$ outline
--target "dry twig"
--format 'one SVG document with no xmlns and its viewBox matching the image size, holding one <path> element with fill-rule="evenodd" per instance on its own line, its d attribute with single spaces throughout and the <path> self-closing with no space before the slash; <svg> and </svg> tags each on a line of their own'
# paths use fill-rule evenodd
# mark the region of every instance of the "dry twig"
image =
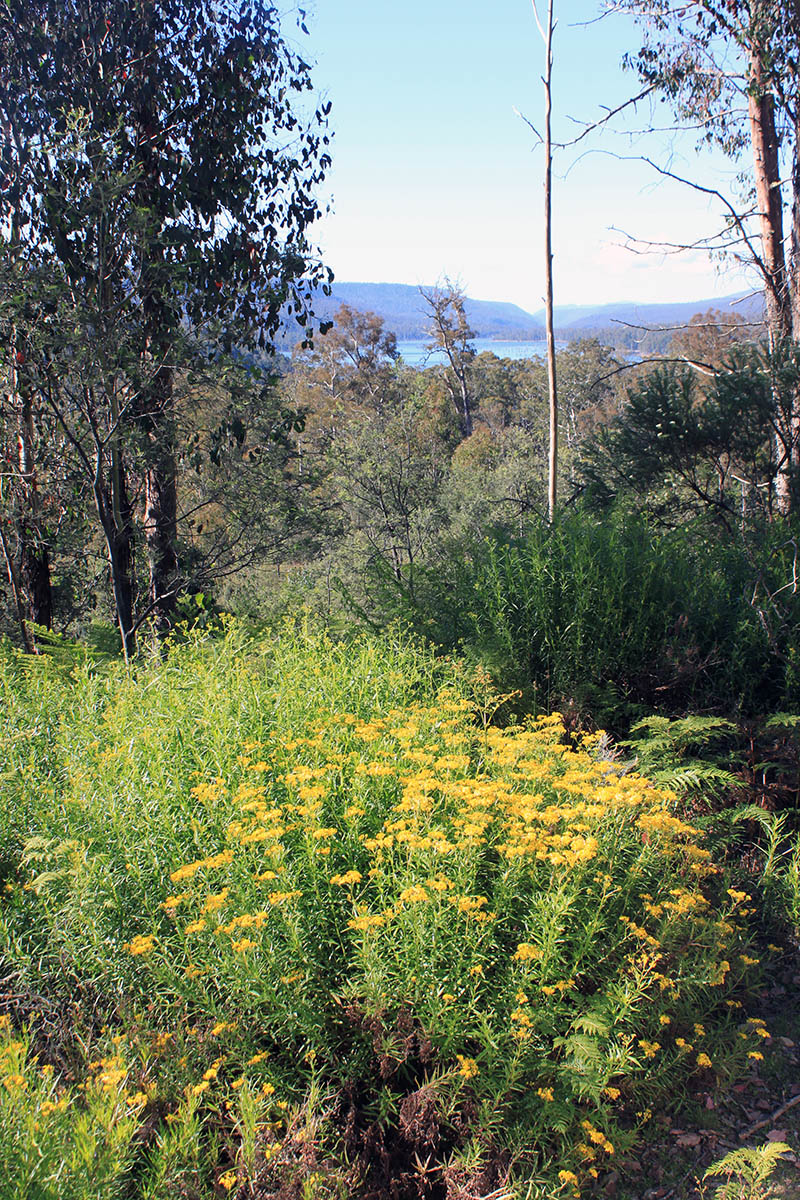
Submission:
<svg viewBox="0 0 800 1200">
<path fill-rule="evenodd" d="M 793 1097 L 768 1117 L 758 1122 L 739 1135 L 740 1141 L 744 1141 L 751 1137 L 754 1133 L 762 1128 L 772 1125 L 789 1110 L 800 1103 L 800 1094 Z"/>
</svg>

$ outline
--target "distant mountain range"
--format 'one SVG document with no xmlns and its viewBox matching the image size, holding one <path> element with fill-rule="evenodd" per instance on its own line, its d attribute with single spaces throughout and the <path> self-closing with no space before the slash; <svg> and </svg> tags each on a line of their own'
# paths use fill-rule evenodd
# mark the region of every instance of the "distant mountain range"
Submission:
<svg viewBox="0 0 800 1200">
<path fill-rule="evenodd" d="M 641 333 L 642 327 L 657 330 L 666 327 L 665 332 L 669 332 L 672 327 L 684 325 L 695 315 L 713 310 L 720 312 L 739 314 L 745 321 L 760 321 L 763 316 L 763 298 L 760 294 L 738 293 L 725 297 L 666 303 L 623 302 L 596 306 L 572 306 L 556 307 L 554 315 L 557 331 L 568 338 L 587 336 L 601 330 L 618 329 L 634 326 L 634 332 Z M 534 316 L 535 320 L 544 320 L 544 309 Z"/>
<path fill-rule="evenodd" d="M 429 320 L 427 308 L 418 288 L 403 284 L 335 282 L 330 297 L 318 296 L 314 311 L 325 320 L 332 319 L 342 303 L 362 312 L 375 312 L 383 318 L 386 328 L 394 332 L 401 341 L 428 337 Z M 502 340 L 536 340 L 544 336 L 544 323 L 514 304 L 475 300 L 468 298 L 465 307 L 466 315 L 477 336 Z"/>
<path fill-rule="evenodd" d="M 726 297 L 665 304 L 641 302 L 614 303 L 598 306 L 556 306 L 555 325 L 560 341 L 602 335 L 607 341 L 624 344 L 642 335 L 642 328 L 683 326 L 696 314 L 713 309 L 738 313 L 747 321 L 759 321 L 763 312 L 763 301 L 760 295 L 742 293 Z M 414 340 L 428 337 L 428 318 L 425 303 L 417 288 L 409 285 L 381 283 L 335 282 L 331 297 L 318 296 L 315 306 L 316 315 L 323 320 L 332 319 L 342 303 L 363 312 L 374 312 L 383 318 L 386 328 L 394 332 L 399 340 Z M 497 340 L 537 341 L 544 338 L 544 309 L 531 314 L 515 304 L 466 298 L 465 307 L 467 319 L 478 337 Z"/>
</svg>

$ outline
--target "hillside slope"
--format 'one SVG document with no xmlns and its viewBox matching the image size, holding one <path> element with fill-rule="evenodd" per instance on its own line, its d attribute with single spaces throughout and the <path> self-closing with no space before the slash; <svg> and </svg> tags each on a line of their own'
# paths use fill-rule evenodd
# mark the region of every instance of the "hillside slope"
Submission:
<svg viewBox="0 0 800 1200">
<path fill-rule="evenodd" d="M 681 327 L 695 315 L 712 309 L 738 314 L 748 321 L 759 320 L 763 311 L 763 298 L 759 295 L 741 293 L 722 298 L 691 300 L 673 303 L 619 302 L 602 305 L 558 305 L 555 310 L 556 333 L 562 341 L 597 335 L 610 342 L 634 339 L 646 328 Z M 314 311 L 320 320 L 333 320 L 341 305 L 345 304 L 362 312 L 374 312 L 383 318 L 386 328 L 394 332 L 400 341 L 422 339 L 429 336 L 429 321 L 426 304 L 418 288 L 405 284 L 335 281 L 330 297 L 318 295 Z M 477 337 L 499 340 L 537 341 L 544 338 L 544 309 L 531 313 L 512 303 L 478 300 L 468 297 L 465 306 L 467 318 Z M 285 343 L 291 344 L 301 338 L 302 330 L 286 333 Z"/>
</svg>

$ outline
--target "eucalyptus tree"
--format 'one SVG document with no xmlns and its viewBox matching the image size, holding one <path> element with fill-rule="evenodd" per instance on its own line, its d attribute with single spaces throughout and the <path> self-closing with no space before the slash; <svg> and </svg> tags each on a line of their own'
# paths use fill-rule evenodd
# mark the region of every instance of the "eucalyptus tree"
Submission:
<svg viewBox="0 0 800 1200">
<path fill-rule="evenodd" d="M 420 288 L 420 294 L 425 303 L 429 316 L 430 349 L 442 351 L 445 358 L 443 376 L 447 390 L 457 411 L 463 437 L 470 437 L 473 431 L 475 401 L 470 376 L 476 353 L 473 343 L 475 332 L 470 326 L 465 310 L 466 296 L 461 288 L 446 278 L 442 285 L 430 289 Z"/>
<path fill-rule="evenodd" d="M 309 65 L 284 36 L 279 9 L 263 0 L 33 0 L 10 0 L 0 11 L 0 107 L 4 187 L 0 212 L 6 255 L 13 262 L 24 256 L 59 282 L 68 303 L 83 313 L 81 328 L 99 334 L 97 345 L 116 346 L 110 376 L 100 361 L 92 372 L 93 403 L 107 407 L 108 476 L 101 486 L 117 498 L 127 489 L 127 475 L 137 477 L 139 507 L 116 505 L 123 538 L 145 544 L 149 589 L 123 640 L 146 612 L 165 629 L 185 578 L 179 561 L 176 378 L 188 350 L 271 345 L 285 310 L 303 324 L 310 320 L 313 290 L 328 279 L 309 246 L 308 231 L 321 212 L 316 193 L 330 164 L 327 127 L 329 105 L 314 104 Z M 13 336 L 25 324 L 21 306 Z"/>
<path fill-rule="evenodd" d="M 643 28 L 643 45 L 627 59 L 641 77 L 671 103 L 679 120 L 697 131 L 700 141 L 716 146 L 740 163 L 750 157 L 750 167 L 742 174 L 742 195 L 733 198 L 689 178 L 681 181 L 722 202 L 725 226 L 713 237 L 696 244 L 729 251 L 754 266 L 763 283 L 769 341 L 780 360 L 786 343 L 800 340 L 800 8 L 795 0 L 693 0 L 676 6 L 668 0 L 620 0 L 610 6 L 634 13 Z M 800 467 L 800 395 L 775 434 L 776 490 L 780 509 L 791 508 L 792 477 Z M 671 170 L 660 173 L 677 179 Z"/>
</svg>

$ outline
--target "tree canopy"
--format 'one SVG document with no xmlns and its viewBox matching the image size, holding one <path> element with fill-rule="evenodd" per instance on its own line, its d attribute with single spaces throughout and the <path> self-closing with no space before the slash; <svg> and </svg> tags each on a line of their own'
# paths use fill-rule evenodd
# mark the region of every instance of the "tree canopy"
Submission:
<svg viewBox="0 0 800 1200">
<path fill-rule="evenodd" d="M 308 231 L 322 211 L 316 194 L 329 164 L 326 104 L 313 104 L 309 64 L 290 46 L 274 4 L 169 0 L 130 0 L 23 3 L 11 1 L 0 15 L 0 113 L 3 122 L 2 193 L 5 347 L 15 375 L 10 390 L 25 453 L 16 463 L 15 513 L 9 515 L 19 563 L 37 562 L 40 588 L 47 589 L 47 533 L 35 512 L 37 421 L 48 407 L 91 480 L 118 598 L 118 619 L 125 644 L 145 614 L 165 628 L 187 577 L 180 560 L 177 460 L 181 452 L 177 380 L 188 363 L 251 347 L 270 347 L 284 311 L 304 325 L 312 318 L 311 296 L 329 277 L 309 245 Z M 147 554 L 148 589 L 137 616 L 134 544 L 140 540 Z M 74 375 L 74 345 L 84 346 L 80 384 L 70 397 L 43 384 Z M 67 322 L 75 335 L 73 350 L 53 332 Z M 29 359 L 22 342 L 35 342 L 39 355 Z"/>
</svg>

